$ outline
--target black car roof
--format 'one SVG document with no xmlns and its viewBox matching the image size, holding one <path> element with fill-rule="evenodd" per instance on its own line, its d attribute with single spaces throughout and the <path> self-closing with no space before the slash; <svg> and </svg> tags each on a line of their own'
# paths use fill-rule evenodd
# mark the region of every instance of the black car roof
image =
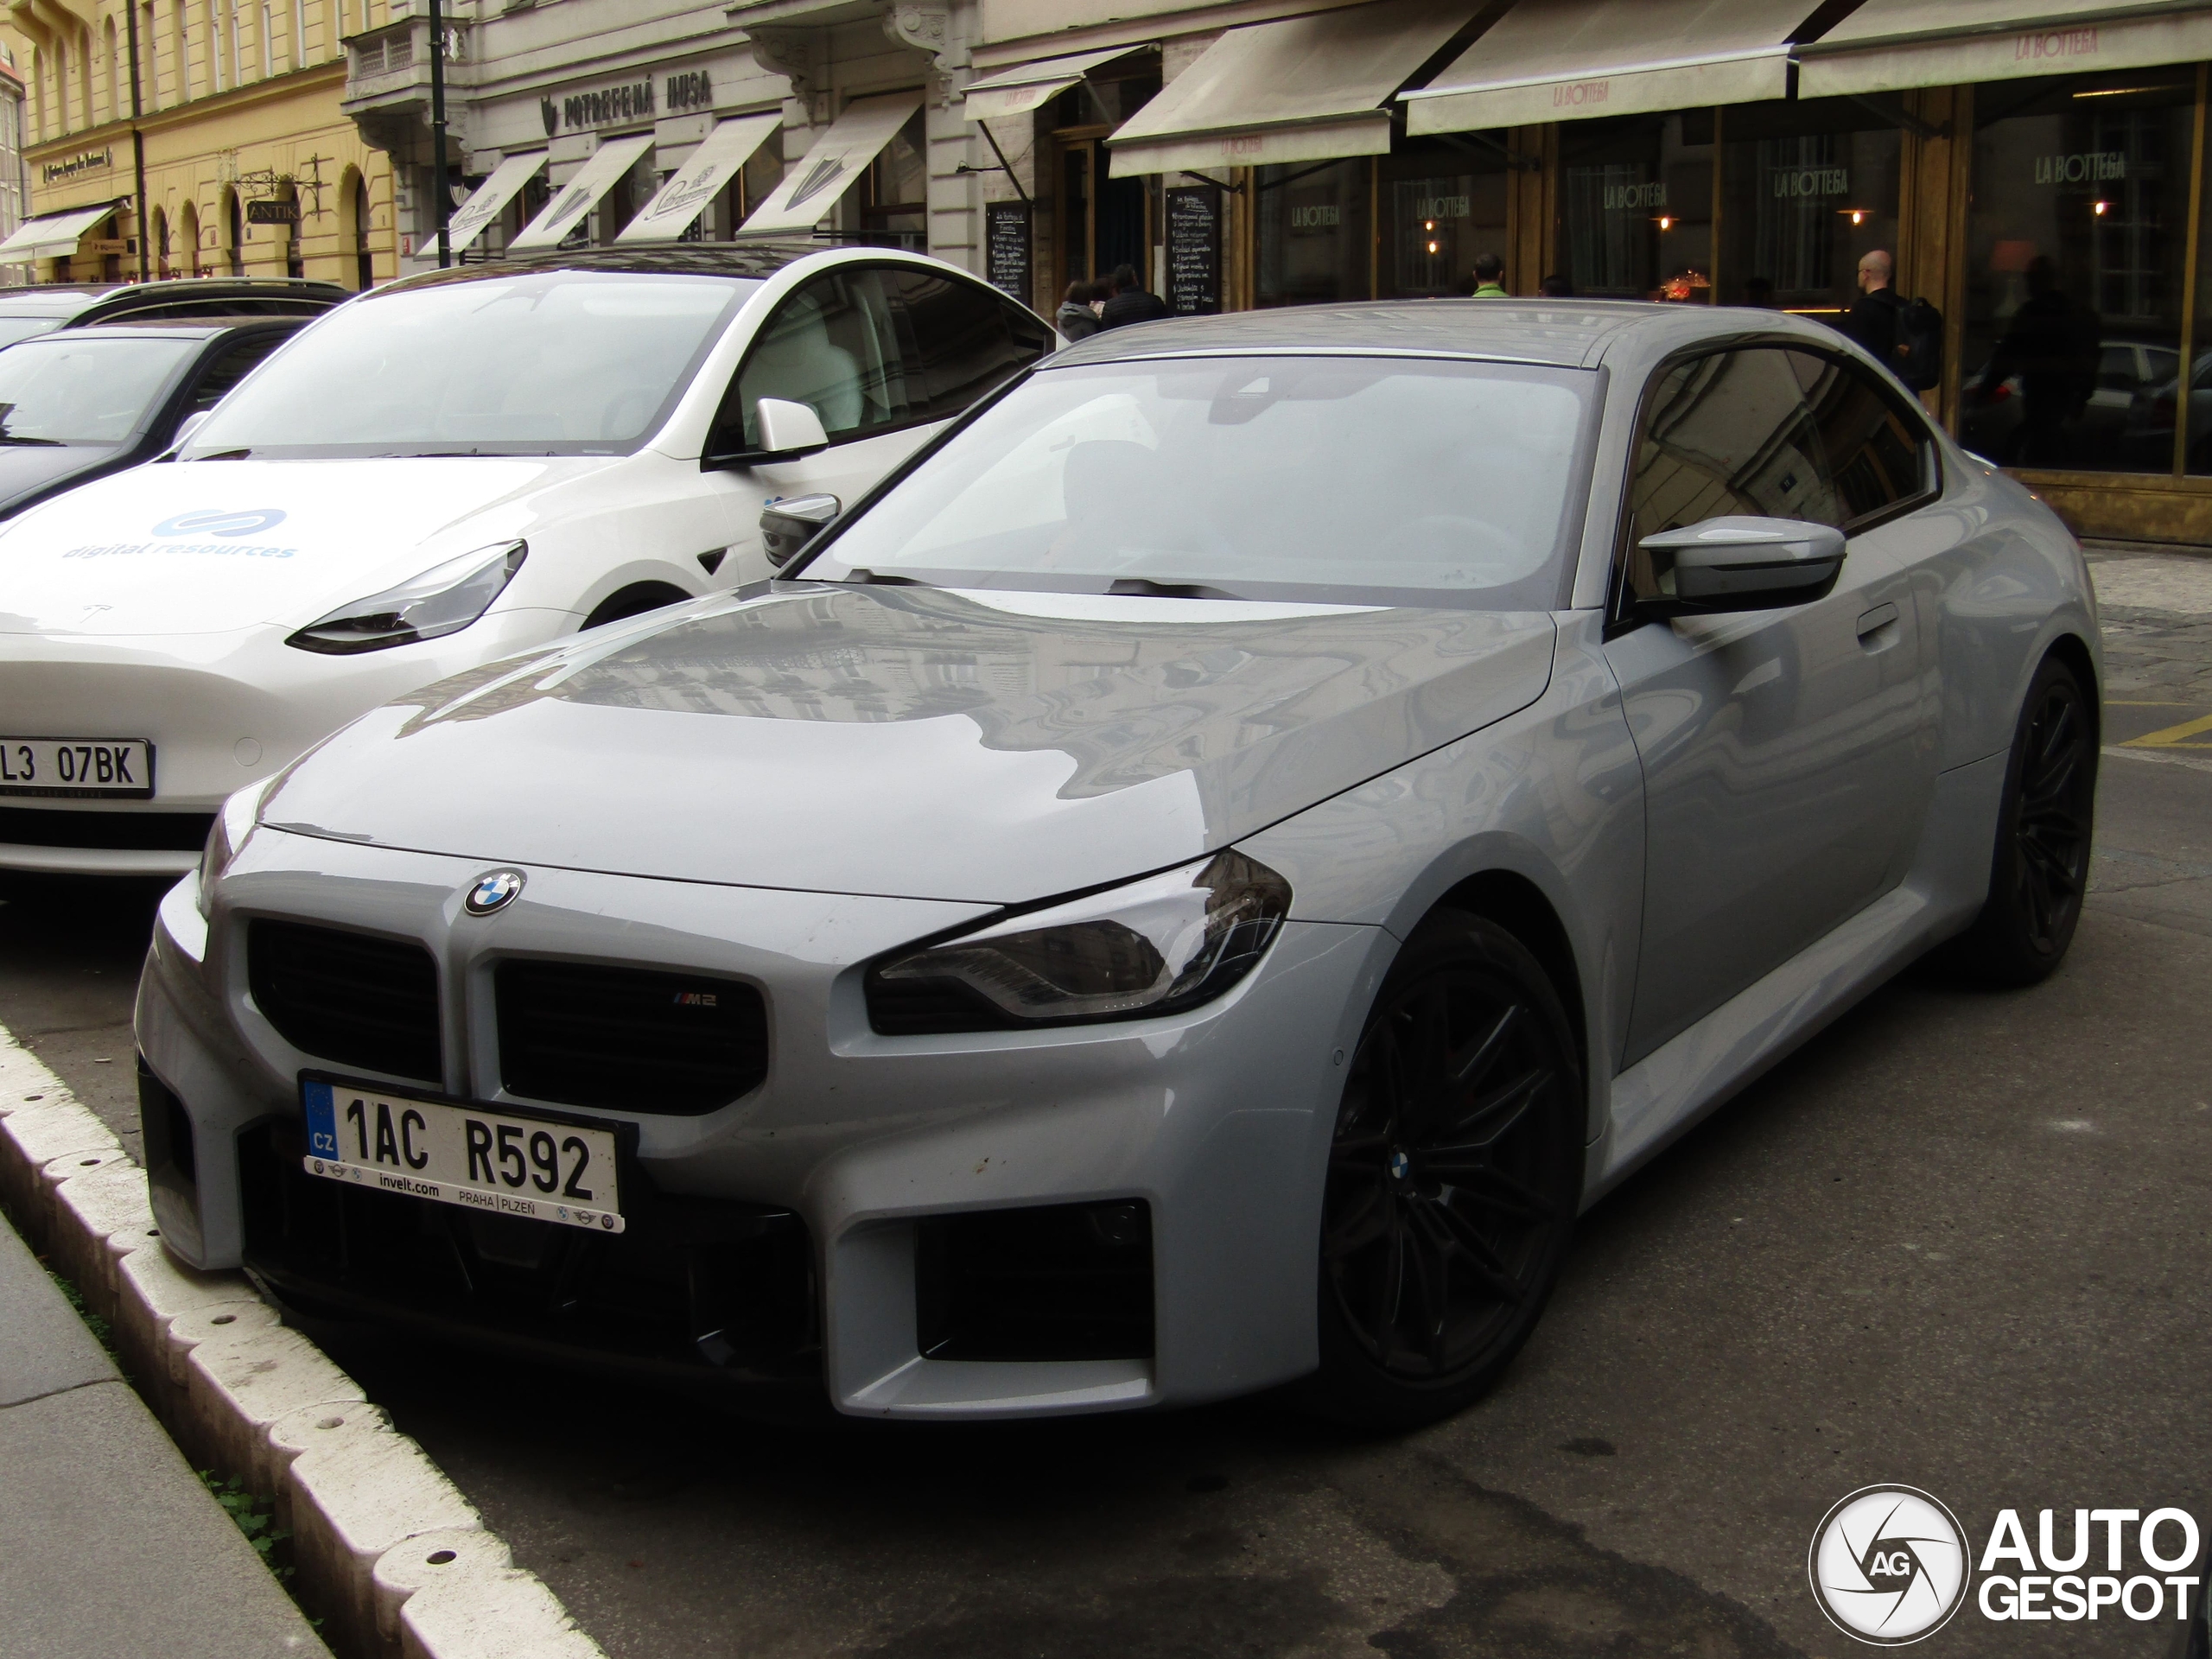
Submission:
<svg viewBox="0 0 2212 1659">
<path fill-rule="evenodd" d="M 262 307 L 276 307 L 267 315 L 302 315 L 306 311 L 327 309 L 353 296 L 350 291 L 333 283 L 300 278 L 174 278 L 141 283 L 58 287 L 41 285 L 0 288 L 0 316 L 87 320 L 143 313 L 227 315 L 249 315 Z"/>
<path fill-rule="evenodd" d="M 304 327 L 313 319 L 306 316 L 220 315 L 206 318 L 178 319 L 170 318 L 130 319 L 94 321 L 82 332 L 95 332 L 102 337 L 180 338 L 207 338 L 244 330 L 274 330 L 289 332 Z M 30 337 L 35 340 L 67 339 L 79 330 L 58 330 Z"/>
</svg>

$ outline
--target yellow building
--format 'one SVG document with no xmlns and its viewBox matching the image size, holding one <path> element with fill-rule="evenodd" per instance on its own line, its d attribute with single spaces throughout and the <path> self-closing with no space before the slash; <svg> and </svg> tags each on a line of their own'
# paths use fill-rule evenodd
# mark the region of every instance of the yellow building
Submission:
<svg viewBox="0 0 2212 1659">
<path fill-rule="evenodd" d="M 358 289 L 398 274 L 390 158 L 364 143 L 360 129 L 339 109 L 347 73 L 344 37 L 391 21 L 391 0 L 11 0 L 0 30 L 12 43 L 26 83 L 25 153 L 36 216 L 115 203 L 116 212 L 89 225 L 73 251 L 37 262 L 39 281 L 123 281 L 203 275 L 308 276 Z M 132 118 L 135 55 L 137 118 Z"/>
</svg>

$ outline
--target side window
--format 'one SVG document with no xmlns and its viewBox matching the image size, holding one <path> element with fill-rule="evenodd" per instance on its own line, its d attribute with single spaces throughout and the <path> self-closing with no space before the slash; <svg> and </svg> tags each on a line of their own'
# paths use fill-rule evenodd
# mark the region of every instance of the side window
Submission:
<svg viewBox="0 0 2212 1659">
<path fill-rule="evenodd" d="M 1840 525 L 1847 516 L 1822 461 L 1822 443 L 1789 353 L 1776 348 L 1757 348 L 1701 356 L 1662 370 L 1648 395 L 1630 486 L 1626 576 L 1627 594 L 1636 600 L 1662 597 L 1671 589 L 1672 568 L 1659 569 L 1638 543 L 1648 536 L 1722 515 L 1751 515 L 1803 519 Z"/>
<path fill-rule="evenodd" d="M 1052 348 L 1051 335 L 994 291 L 948 276 L 915 270 L 899 270 L 893 275 L 911 321 L 917 366 L 928 398 L 927 418 L 952 417 Z"/>
<path fill-rule="evenodd" d="M 1844 510 L 1840 526 L 1846 529 L 1925 493 L 1930 474 L 1927 439 L 1869 372 L 1855 365 L 1814 353 L 1790 352 L 1789 355 L 1813 412 L 1836 498 Z"/>
<path fill-rule="evenodd" d="M 772 397 L 806 404 L 815 410 L 833 443 L 918 419 L 924 396 L 909 374 L 893 315 L 886 272 L 874 269 L 833 270 L 802 287 L 785 300 L 750 348 L 716 423 L 709 454 L 741 454 L 759 449 L 757 400 Z"/>
<path fill-rule="evenodd" d="M 271 333 L 241 340 L 219 354 L 205 372 L 195 387 L 187 413 L 197 413 L 211 409 L 245 378 L 247 373 L 282 344 L 286 336 Z"/>
</svg>

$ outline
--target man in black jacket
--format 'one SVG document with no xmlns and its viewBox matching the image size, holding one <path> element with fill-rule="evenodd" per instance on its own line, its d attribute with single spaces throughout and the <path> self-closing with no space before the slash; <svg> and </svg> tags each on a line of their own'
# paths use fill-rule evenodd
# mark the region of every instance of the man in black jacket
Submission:
<svg viewBox="0 0 2212 1659">
<path fill-rule="evenodd" d="M 1103 306 L 1099 325 L 1103 330 L 1124 325 L 1164 319 L 1171 315 L 1164 300 L 1143 289 L 1133 267 L 1126 263 L 1116 268 L 1111 278 L 1115 293 Z"/>
<path fill-rule="evenodd" d="M 1857 269 L 1857 281 L 1861 296 L 1852 305 L 1841 329 L 1886 367 L 1896 368 L 1899 315 L 1905 304 L 1892 287 L 1894 269 L 1891 254 L 1877 249 L 1862 257 Z"/>
</svg>

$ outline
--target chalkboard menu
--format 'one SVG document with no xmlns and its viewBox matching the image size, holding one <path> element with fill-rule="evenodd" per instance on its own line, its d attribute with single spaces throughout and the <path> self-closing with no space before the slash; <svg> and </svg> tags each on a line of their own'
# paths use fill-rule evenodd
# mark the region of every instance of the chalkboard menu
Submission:
<svg viewBox="0 0 2212 1659">
<path fill-rule="evenodd" d="M 1027 305 L 1033 303 L 1032 244 L 1030 206 L 1024 201 L 993 201 L 986 203 L 986 246 L 988 281 Z"/>
<path fill-rule="evenodd" d="M 1173 315 L 1215 315 L 1222 310 L 1222 192 L 1211 187 L 1177 187 L 1166 191 L 1167 304 Z"/>
</svg>

